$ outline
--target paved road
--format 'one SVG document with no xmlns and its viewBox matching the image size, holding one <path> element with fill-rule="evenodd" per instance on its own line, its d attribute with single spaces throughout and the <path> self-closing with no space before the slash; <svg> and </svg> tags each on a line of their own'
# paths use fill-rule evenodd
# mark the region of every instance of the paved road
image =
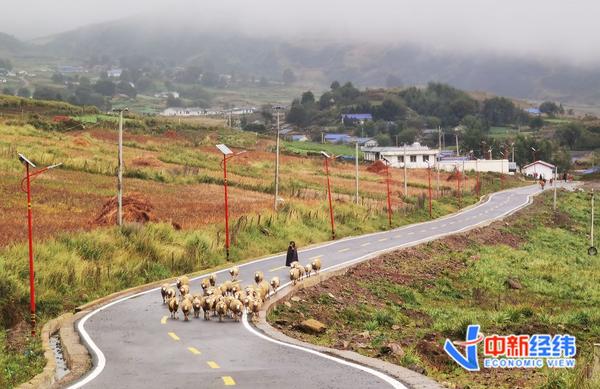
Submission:
<svg viewBox="0 0 600 389">
<path fill-rule="evenodd" d="M 350 366 L 332 358 L 270 342 L 258 336 L 241 323 L 195 320 L 188 322 L 166 319 L 167 309 L 162 305 L 159 290 L 151 290 L 104 306 L 83 318 L 78 324 L 78 329 L 95 353 L 93 370 L 73 387 L 98 388 L 221 388 L 234 385 L 243 388 L 380 388 L 391 387 L 404 388 L 402 384 L 381 373 L 357 366 Z M 537 185 L 496 193 L 485 203 L 451 216 L 397 229 L 328 243 L 300 251 L 300 261 L 304 263 L 320 255 L 325 270 L 342 267 L 392 249 L 432 240 L 447 234 L 457 233 L 502 217 L 526 205 L 530 195 L 540 192 Z M 262 270 L 267 280 L 276 275 L 282 280 L 288 280 L 284 256 L 279 255 L 240 266 L 240 278 L 244 285 L 251 282 L 255 271 Z M 192 292 L 200 292 L 199 281 L 192 281 Z M 229 275 L 220 271 L 219 280 L 225 280 Z"/>
</svg>

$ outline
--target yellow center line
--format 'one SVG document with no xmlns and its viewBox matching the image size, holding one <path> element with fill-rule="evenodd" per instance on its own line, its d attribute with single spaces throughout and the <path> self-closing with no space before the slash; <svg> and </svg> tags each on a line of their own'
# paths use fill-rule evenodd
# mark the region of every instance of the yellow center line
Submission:
<svg viewBox="0 0 600 389">
<path fill-rule="evenodd" d="M 202 353 L 199 350 L 193 347 L 188 347 L 188 349 L 192 354 L 196 355 L 200 355 Z"/>
<path fill-rule="evenodd" d="M 367 242 L 362 244 L 359 246 L 363 247 L 367 246 L 371 244 L 370 242 Z"/>
<path fill-rule="evenodd" d="M 393 237 L 398 239 L 404 237 L 401 235 L 396 235 Z"/>
<path fill-rule="evenodd" d="M 346 248 L 338 250 L 339 253 L 345 252 L 350 250 L 350 248 Z"/>
<path fill-rule="evenodd" d="M 165 324 L 166 324 L 168 317 L 169 316 L 163 316 L 161 319 L 160 323 L 164 325 Z"/>
<path fill-rule="evenodd" d="M 216 362 L 212 361 L 208 361 L 207 363 L 210 368 L 215 369 L 219 369 L 220 367 Z"/>
<path fill-rule="evenodd" d="M 232 377 L 228 376 L 223 376 L 222 379 L 224 383 L 224 385 L 228 386 L 232 386 L 236 385 L 236 383 Z"/>
<path fill-rule="evenodd" d="M 173 332 L 169 332 L 168 334 L 173 340 L 178 341 L 181 339 Z"/>
<path fill-rule="evenodd" d="M 317 259 L 322 257 L 324 255 L 318 255 L 316 256 L 315 256 L 311 258 L 308 259 L 311 260 Z"/>
<path fill-rule="evenodd" d="M 407 235 L 412 235 L 415 233 L 413 232 L 408 232 Z"/>
<path fill-rule="evenodd" d="M 389 239 L 387 238 L 382 238 L 377 241 L 381 242 L 386 241 Z"/>
<path fill-rule="evenodd" d="M 276 267 L 276 268 L 269 269 L 269 272 L 273 272 L 284 268 L 287 266 L 283 265 L 285 266 Z"/>
</svg>

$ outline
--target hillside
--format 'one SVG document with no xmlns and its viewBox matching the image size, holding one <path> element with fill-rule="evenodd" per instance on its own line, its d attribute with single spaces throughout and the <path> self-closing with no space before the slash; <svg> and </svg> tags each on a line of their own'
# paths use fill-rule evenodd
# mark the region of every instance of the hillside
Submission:
<svg viewBox="0 0 600 389">
<path fill-rule="evenodd" d="M 284 70 L 289 68 L 295 72 L 300 81 L 315 82 L 325 87 L 331 79 L 350 80 L 361 86 L 395 86 L 392 84 L 418 85 L 433 81 L 445 82 L 460 88 L 470 90 L 484 90 L 506 96 L 535 99 L 552 99 L 566 102 L 586 104 L 600 101 L 600 71 L 594 68 L 586 70 L 555 62 L 480 53 L 470 55 L 431 50 L 430 48 L 400 43 L 392 46 L 349 42 L 315 41 L 293 41 L 278 37 L 256 38 L 233 32 L 212 32 L 198 27 L 163 25 L 159 28 L 152 22 L 136 19 L 127 19 L 78 29 L 46 38 L 38 46 L 40 52 L 82 59 L 106 55 L 116 62 L 124 57 L 135 58 L 140 65 L 163 63 L 175 66 L 195 65 L 221 73 L 235 73 L 280 80 Z"/>
</svg>

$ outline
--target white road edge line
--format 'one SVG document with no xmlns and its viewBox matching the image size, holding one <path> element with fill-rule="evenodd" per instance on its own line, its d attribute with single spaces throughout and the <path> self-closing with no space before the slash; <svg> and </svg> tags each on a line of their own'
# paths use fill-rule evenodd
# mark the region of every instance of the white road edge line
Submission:
<svg viewBox="0 0 600 389">
<path fill-rule="evenodd" d="M 344 360 L 339 358 L 324 354 L 315 350 L 273 339 L 255 330 L 248 322 L 246 314 L 243 314 L 242 320 L 244 327 L 251 333 L 260 338 L 279 345 L 303 351 L 335 362 L 339 364 L 345 365 L 365 372 L 375 376 L 388 383 L 394 388 L 401 389 L 408 389 L 405 385 L 393 378 L 383 373 L 368 367 L 355 363 Z"/>
<path fill-rule="evenodd" d="M 84 327 L 87 320 L 96 314 L 112 306 L 129 299 L 157 291 L 161 287 L 157 287 L 151 289 L 118 299 L 112 302 L 98 308 L 89 313 L 78 322 L 77 328 L 84 342 L 93 352 L 96 356 L 97 360 L 97 364 L 91 372 L 81 380 L 74 383 L 65 389 L 77 389 L 82 387 L 96 378 L 103 370 L 106 364 L 106 360 L 104 355 L 88 334 Z M 485 202 L 473 208 L 461 211 L 455 214 L 417 224 L 408 225 L 392 230 L 376 232 L 374 233 L 341 239 L 300 251 L 301 252 L 307 252 L 322 248 L 345 241 L 349 241 L 377 235 L 393 233 L 419 225 L 420 226 L 446 219 L 452 218 L 468 212 L 487 204 L 496 196 L 505 192 L 495 192 L 489 196 Z M 369 254 L 364 257 L 375 256 L 387 251 L 392 251 L 410 244 L 418 244 L 428 240 L 432 240 L 444 235 L 455 234 L 460 232 L 465 229 L 477 226 L 486 222 L 486 220 L 472 226 L 468 226 L 453 232 L 431 236 L 414 242 L 407 243 Z M 538 193 L 538 191 L 527 195 L 527 201 L 520 205 L 498 216 L 493 219 L 498 219 L 518 210 L 529 203 L 533 195 Z M 238 265 L 238 267 L 242 267 L 279 257 L 284 254 L 279 254 Z M 360 260 L 362 258 L 347 261 L 322 270 L 324 271 Z M 190 279 L 195 280 L 208 276 L 204 274 L 200 276 Z M 228 272 L 228 269 L 224 269 L 215 273 L 217 274 Z M 281 286 L 282 288 L 290 284 L 289 282 Z M 530 188 L 534 185 L 527 187 L 518 189 Z"/>
</svg>

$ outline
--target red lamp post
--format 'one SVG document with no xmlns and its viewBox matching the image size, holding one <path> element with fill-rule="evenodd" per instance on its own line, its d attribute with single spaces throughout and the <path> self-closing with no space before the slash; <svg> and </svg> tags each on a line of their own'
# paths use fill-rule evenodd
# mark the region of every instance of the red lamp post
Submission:
<svg viewBox="0 0 600 389">
<path fill-rule="evenodd" d="M 388 222 L 390 229 L 392 225 L 392 218 L 391 201 L 390 180 L 390 173 L 389 169 L 390 165 L 390 161 L 385 158 L 383 158 L 386 164 L 386 175 L 387 197 L 387 204 Z"/>
<path fill-rule="evenodd" d="M 29 268 L 30 298 L 30 305 L 31 335 L 35 336 L 36 332 L 35 328 L 36 324 L 35 286 L 34 259 L 33 248 L 32 225 L 33 225 L 32 216 L 31 187 L 31 180 L 36 176 L 61 165 L 62 164 L 57 164 L 46 167 L 33 172 L 29 169 L 37 167 L 22 154 L 18 153 L 19 159 L 25 165 L 26 171 L 26 175 L 21 182 L 21 190 L 27 194 L 28 229 Z M 23 184 L 27 184 L 24 189 Z"/>
<path fill-rule="evenodd" d="M 235 154 L 224 144 L 220 144 L 215 146 L 220 150 L 223 155 L 223 161 L 222 163 L 224 175 L 224 201 L 225 223 L 225 233 L 226 237 L 225 239 L 226 259 L 229 260 L 230 250 L 229 220 L 228 195 L 227 165 L 227 161 L 232 158 L 238 155 L 245 153 L 247 151 L 242 151 Z"/>
<path fill-rule="evenodd" d="M 331 231 L 332 240 L 335 240 L 336 236 L 335 235 L 335 226 L 333 209 L 332 202 L 331 191 L 331 187 L 329 171 L 329 161 L 335 158 L 331 156 L 323 151 L 320 152 L 324 157 L 325 168 L 327 179 L 327 185 L 328 199 L 330 215 Z"/>
</svg>

